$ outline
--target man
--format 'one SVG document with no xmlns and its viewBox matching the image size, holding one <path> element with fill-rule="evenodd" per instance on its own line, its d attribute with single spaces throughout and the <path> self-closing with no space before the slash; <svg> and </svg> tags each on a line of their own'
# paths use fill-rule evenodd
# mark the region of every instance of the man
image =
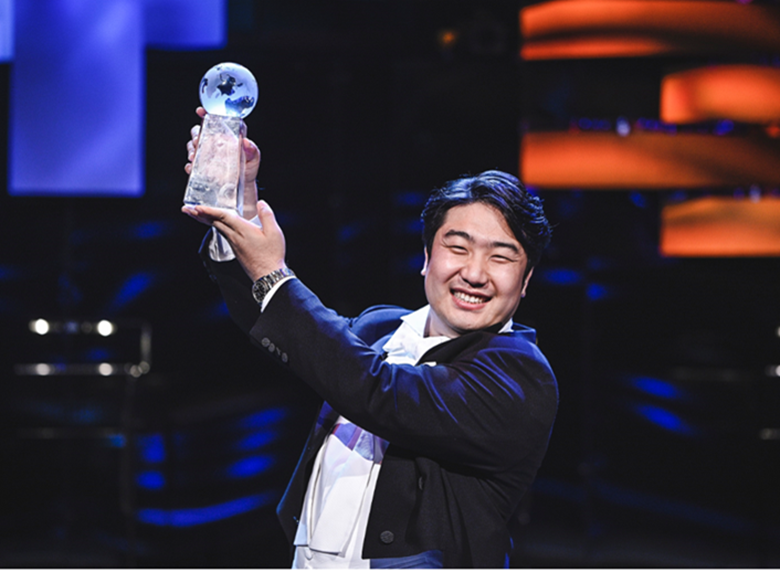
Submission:
<svg viewBox="0 0 780 572">
<path fill-rule="evenodd" d="M 391 306 L 371 307 L 355 319 L 344 319 L 325 307 L 285 265 L 285 238 L 266 202 L 256 202 L 256 187 L 248 186 L 244 205 L 256 205 L 259 226 L 234 213 L 199 206 L 182 208 L 185 213 L 217 230 L 205 243 L 201 253 L 212 277 L 219 283 L 232 317 L 261 349 L 289 368 L 325 400 L 298 465 L 278 509 L 281 524 L 295 547 L 294 568 L 364 568 L 507 567 L 511 543 L 507 523 L 534 477 L 544 455 L 557 408 L 557 384 L 548 363 L 534 343 L 534 331 L 511 321 L 551 232 L 540 203 L 512 175 L 493 171 L 456 181 L 433 193 L 423 212 L 425 265 L 422 271 L 428 305 L 414 312 Z M 247 181 L 253 181 L 259 165 L 259 151 L 246 139 Z M 188 145 L 191 161 L 197 141 L 196 131 Z"/>
</svg>

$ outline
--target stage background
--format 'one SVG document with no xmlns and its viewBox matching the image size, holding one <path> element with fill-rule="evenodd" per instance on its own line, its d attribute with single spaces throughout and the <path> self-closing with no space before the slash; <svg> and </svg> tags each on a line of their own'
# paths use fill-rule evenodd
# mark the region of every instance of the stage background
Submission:
<svg viewBox="0 0 780 572">
<path fill-rule="evenodd" d="M 590 129 L 598 119 L 614 131 L 620 118 L 658 120 L 660 78 L 671 70 L 704 62 L 683 55 L 629 59 L 522 61 L 518 16 L 525 3 L 505 1 L 233 0 L 227 2 L 227 42 L 224 48 L 192 51 L 146 48 L 144 190 L 139 198 L 0 195 L 3 216 L 0 309 L 3 423 L 0 565 L 7 567 L 286 567 L 289 551 L 273 514 L 316 410 L 316 397 L 257 353 L 231 322 L 196 253 L 205 229 L 179 212 L 186 182 L 183 169 L 201 75 L 216 63 L 235 60 L 253 71 L 261 87 L 258 106 L 245 122 L 264 155 L 258 181 L 286 233 L 290 265 L 327 305 L 348 316 L 372 304 L 391 303 L 414 308 L 424 304 L 419 212 L 430 189 L 461 175 L 495 168 L 518 174 L 522 137 L 537 128 Z M 560 382 L 560 407 L 547 458 L 512 527 L 516 534 L 513 567 L 756 567 L 780 565 L 780 418 L 780 329 L 779 265 L 776 257 L 661 257 L 659 250 L 662 209 L 687 189 L 537 189 L 555 229 L 553 243 L 534 276 L 516 319 L 534 327 Z M 113 364 L 150 364 L 130 373 L 69 370 L 69 375 L 31 375 L 21 364 Z M 0 130 L 8 134 L 11 61 L 0 66 Z M 43 170 L 69 139 L 55 130 L 36 134 L 47 143 L 38 167 Z M 30 331 L 31 320 L 58 322 L 67 334 L 41 336 Z M 97 336 L 85 325 L 111 319 L 126 336 Z M 8 138 L 0 138 L 0 181 L 8 181 Z M 777 57 L 763 52 L 750 60 L 777 66 Z M 749 194 L 748 186 L 717 191 L 735 197 Z"/>
</svg>

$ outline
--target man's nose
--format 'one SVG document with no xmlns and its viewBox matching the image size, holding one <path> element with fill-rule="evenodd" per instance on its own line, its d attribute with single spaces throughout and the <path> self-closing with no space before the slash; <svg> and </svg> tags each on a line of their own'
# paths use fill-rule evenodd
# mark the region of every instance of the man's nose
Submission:
<svg viewBox="0 0 780 572">
<path fill-rule="evenodd" d="M 479 287 L 485 284 L 487 280 L 486 262 L 480 256 L 471 256 L 461 269 L 461 278 L 473 287 Z"/>
</svg>

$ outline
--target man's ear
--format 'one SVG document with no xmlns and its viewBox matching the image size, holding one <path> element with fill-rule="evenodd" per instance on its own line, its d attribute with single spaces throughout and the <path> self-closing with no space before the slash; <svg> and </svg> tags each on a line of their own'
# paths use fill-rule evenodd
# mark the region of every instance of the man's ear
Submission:
<svg viewBox="0 0 780 572">
<path fill-rule="evenodd" d="M 524 298 L 526 295 L 526 290 L 531 277 L 533 273 L 534 268 L 532 267 L 527 273 L 524 279 L 522 288 L 521 293 L 521 298 Z"/>
<path fill-rule="evenodd" d="M 428 268 L 428 253 L 426 248 L 424 248 L 424 265 L 421 271 L 421 275 L 424 276 L 427 274 Z"/>
</svg>

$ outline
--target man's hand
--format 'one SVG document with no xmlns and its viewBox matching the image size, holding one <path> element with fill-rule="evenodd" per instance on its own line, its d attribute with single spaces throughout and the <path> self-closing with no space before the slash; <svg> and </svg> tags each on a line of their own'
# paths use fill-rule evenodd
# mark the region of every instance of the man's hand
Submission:
<svg viewBox="0 0 780 572">
<path fill-rule="evenodd" d="M 247 130 L 246 125 L 242 123 L 242 144 L 245 161 L 244 178 L 245 182 L 244 186 L 243 213 L 244 218 L 251 219 L 257 214 L 256 205 L 258 198 L 256 180 L 261 160 L 261 154 L 256 144 L 251 140 L 247 138 Z M 188 162 L 184 168 L 186 174 L 191 174 L 193 161 L 197 150 L 201 126 L 196 125 L 191 128 L 190 134 L 192 138 L 187 142 Z M 196 112 L 200 118 L 205 117 L 207 111 L 202 107 L 197 107 Z"/>
<path fill-rule="evenodd" d="M 211 225 L 227 239 L 244 270 L 253 282 L 275 270 L 286 267 L 285 259 L 286 249 L 284 236 L 269 205 L 264 201 L 259 201 L 256 205 L 262 228 L 241 217 L 236 212 L 200 205 L 191 206 L 185 205 L 181 211 L 200 222 Z"/>
</svg>

